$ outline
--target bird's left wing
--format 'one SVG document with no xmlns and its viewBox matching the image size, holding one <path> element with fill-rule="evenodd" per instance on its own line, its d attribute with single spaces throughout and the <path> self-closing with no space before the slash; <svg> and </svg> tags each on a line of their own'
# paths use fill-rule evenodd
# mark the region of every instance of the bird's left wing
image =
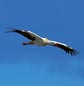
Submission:
<svg viewBox="0 0 84 86">
<path fill-rule="evenodd" d="M 37 40 L 37 39 L 41 40 L 41 37 L 38 35 L 30 31 L 28 31 L 16 29 L 12 27 L 8 29 L 10 29 L 10 30 L 6 32 L 15 32 L 22 35 L 27 38 L 33 41 L 33 40 Z"/>
</svg>

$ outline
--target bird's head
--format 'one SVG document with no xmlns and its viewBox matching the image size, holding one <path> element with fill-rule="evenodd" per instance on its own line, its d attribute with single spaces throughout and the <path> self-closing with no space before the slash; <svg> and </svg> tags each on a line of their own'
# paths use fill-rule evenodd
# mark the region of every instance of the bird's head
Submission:
<svg viewBox="0 0 84 86">
<path fill-rule="evenodd" d="M 45 40 L 48 40 L 48 38 L 45 38 Z"/>
<path fill-rule="evenodd" d="M 47 43 L 49 42 L 48 38 L 42 38 L 46 44 Z"/>
</svg>

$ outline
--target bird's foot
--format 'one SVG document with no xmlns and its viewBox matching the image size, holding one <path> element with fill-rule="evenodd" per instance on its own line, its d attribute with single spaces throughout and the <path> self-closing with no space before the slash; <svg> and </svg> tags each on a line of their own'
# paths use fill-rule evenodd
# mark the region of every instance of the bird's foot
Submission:
<svg viewBox="0 0 84 86">
<path fill-rule="evenodd" d="M 29 44 L 25 42 L 24 42 L 21 44 L 24 46 Z"/>
</svg>

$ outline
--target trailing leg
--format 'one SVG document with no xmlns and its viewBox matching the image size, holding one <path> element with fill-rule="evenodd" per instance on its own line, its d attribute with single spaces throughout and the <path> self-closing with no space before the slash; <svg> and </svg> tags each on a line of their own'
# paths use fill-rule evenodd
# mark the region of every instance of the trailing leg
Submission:
<svg viewBox="0 0 84 86">
<path fill-rule="evenodd" d="M 22 43 L 23 47 L 25 45 L 31 45 L 35 43 L 32 41 L 29 42 L 24 42 Z"/>
</svg>

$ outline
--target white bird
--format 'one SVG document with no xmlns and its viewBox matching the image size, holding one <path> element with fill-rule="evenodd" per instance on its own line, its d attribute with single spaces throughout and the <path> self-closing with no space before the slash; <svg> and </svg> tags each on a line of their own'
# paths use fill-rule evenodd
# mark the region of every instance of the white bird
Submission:
<svg viewBox="0 0 84 86">
<path fill-rule="evenodd" d="M 71 56 L 78 54 L 78 51 L 74 49 L 66 44 L 59 42 L 53 41 L 46 38 L 44 38 L 30 31 L 21 30 L 17 29 L 11 27 L 11 30 L 7 31 L 8 32 L 15 32 L 24 36 L 30 40 L 32 41 L 28 42 L 21 43 L 24 45 L 33 45 L 34 44 L 38 46 L 44 46 L 49 45 L 60 48 L 61 49 L 62 49 L 67 53 L 73 55 Z"/>
</svg>

